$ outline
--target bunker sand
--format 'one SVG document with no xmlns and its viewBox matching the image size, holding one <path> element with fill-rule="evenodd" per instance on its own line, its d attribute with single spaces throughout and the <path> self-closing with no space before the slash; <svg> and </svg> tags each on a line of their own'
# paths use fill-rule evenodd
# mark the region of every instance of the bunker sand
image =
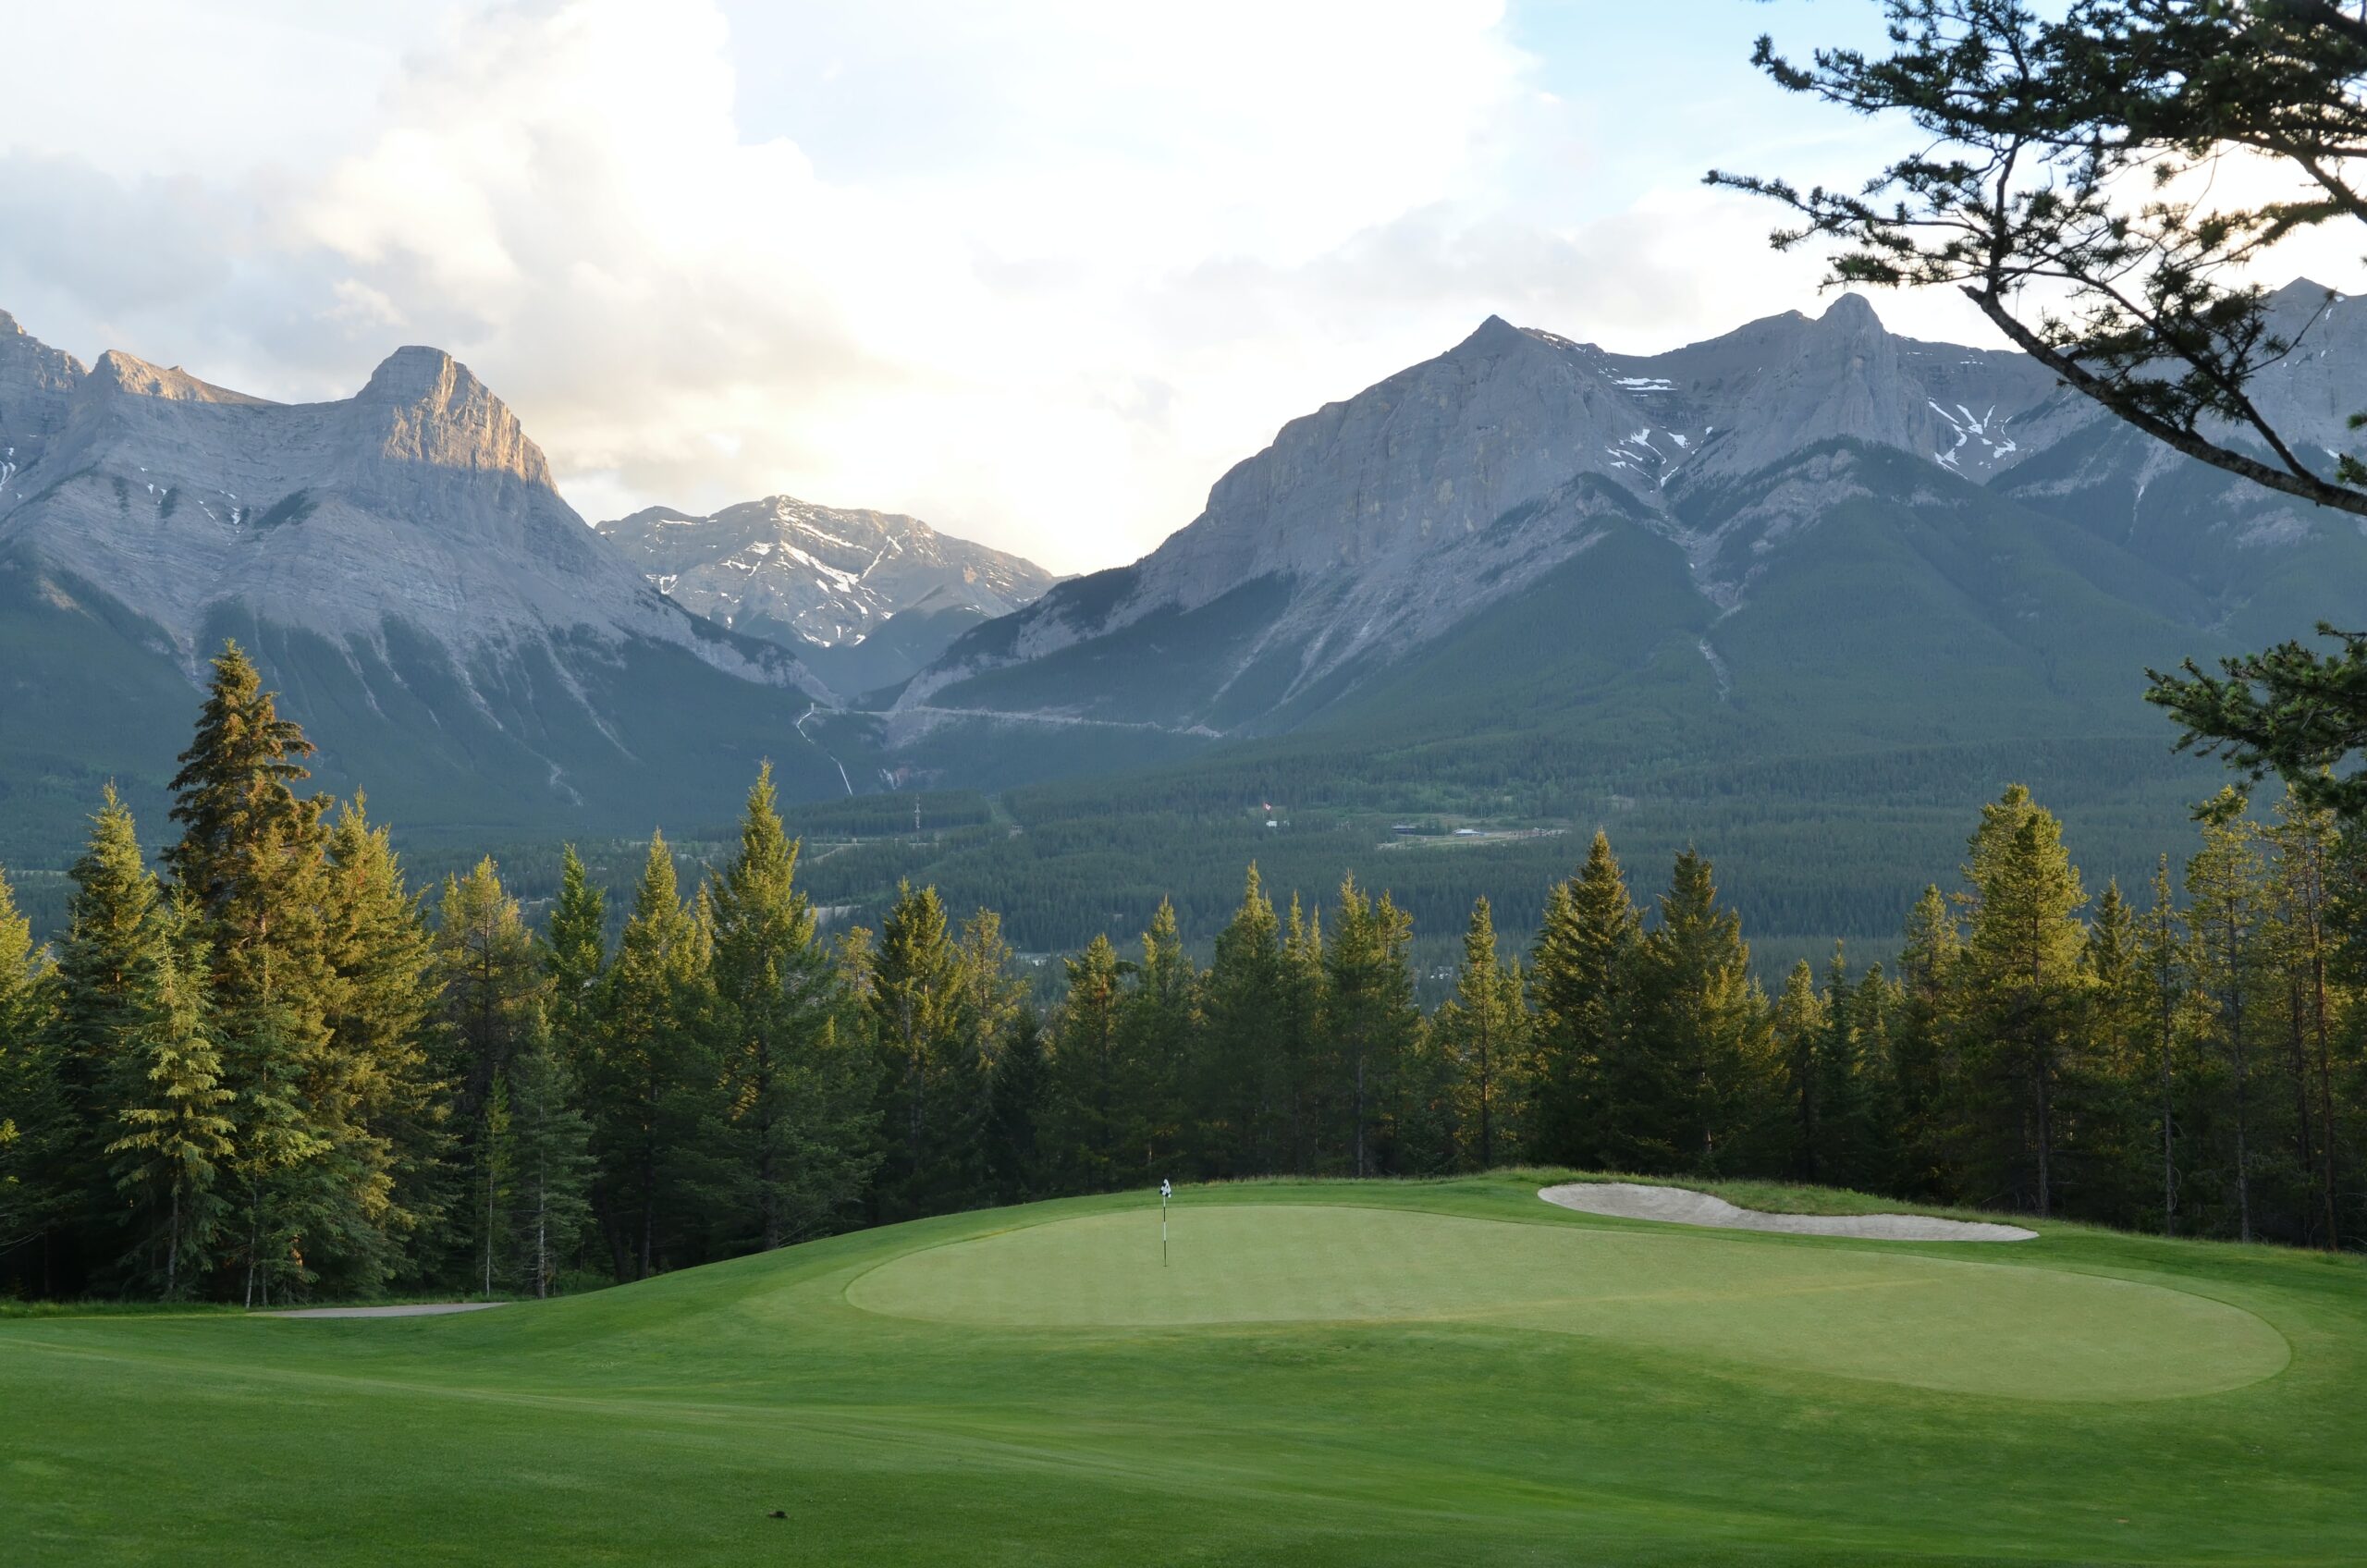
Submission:
<svg viewBox="0 0 2367 1568">
<path fill-rule="evenodd" d="M 1711 1228 L 1864 1239 L 1933 1242 L 2012 1242 L 2036 1239 L 2036 1231 L 2006 1224 L 1962 1221 L 1908 1214 L 1817 1216 L 1748 1210 L 1710 1194 L 1675 1187 L 1619 1182 L 1576 1182 L 1542 1189 L 1538 1194 L 1547 1202 L 1576 1211 L 1609 1217 Z"/>
</svg>

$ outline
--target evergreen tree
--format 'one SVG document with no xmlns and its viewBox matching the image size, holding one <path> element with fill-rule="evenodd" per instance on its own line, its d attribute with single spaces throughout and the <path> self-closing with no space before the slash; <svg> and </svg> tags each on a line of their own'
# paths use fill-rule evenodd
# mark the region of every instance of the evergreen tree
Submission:
<svg viewBox="0 0 2367 1568">
<path fill-rule="evenodd" d="M 1488 1171 L 1522 1145 L 1527 1121 L 1529 1021 L 1520 967 L 1501 959 L 1489 900 L 1477 899 L 1468 923 L 1454 995 L 1432 1017 L 1431 1031 L 1459 1088 L 1459 1122 L 1464 1132 L 1471 1168 Z"/>
<path fill-rule="evenodd" d="M 2177 1234 L 2178 1204 L 2177 1089 L 2178 1044 L 2192 1029 L 2191 944 L 2175 905 L 2166 854 L 2163 855 L 2152 882 L 2150 905 L 2143 918 L 2136 964 L 2142 1045 L 2139 1053 L 2153 1090 L 2154 1150 L 2158 1160 L 2161 1221 L 2165 1236 Z"/>
<path fill-rule="evenodd" d="M 2127 1223 L 2151 1206 L 2146 1194 L 2152 1178 L 2152 1098 L 2146 1072 L 2148 1019 L 2140 917 L 2113 880 L 2098 899 L 2088 928 L 2084 962 L 2089 981 L 2082 1031 L 2088 1047 L 2079 1060 L 2079 1072 L 2065 1080 L 2062 1097 L 2063 1164 L 2075 1179 L 2064 1184 L 2081 1210 Z"/>
<path fill-rule="evenodd" d="M 1294 892 L 1282 944 L 1281 1005 L 1275 1026 L 1278 1075 L 1282 1082 L 1282 1170 L 1309 1173 L 1317 1169 L 1317 1140 L 1322 1100 L 1317 1072 L 1322 1047 L 1322 1019 L 1326 984 L 1326 949 L 1319 912 L 1305 912 Z"/>
<path fill-rule="evenodd" d="M 555 900 L 540 951 L 543 965 L 550 985 L 548 1012 L 553 1036 L 563 1058 L 579 1065 L 589 1060 L 600 1023 L 603 987 L 607 968 L 606 901 L 602 891 L 592 884 L 572 843 L 563 847 L 560 893 Z"/>
<path fill-rule="evenodd" d="M 207 1033 L 202 954 L 190 939 L 193 913 L 185 907 L 153 927 L 136 982 L 141 1017 L 120 1045 L 114 1096 L 117 1135 L 106 1146 L 116 1188 L 129 1202 L 132 1240 L 127 1272 L 153 1281 L 164 1300 L 177 1299 L 209 1268 L 225 1206 L 216 1189 L 221 1167 L 233 1151 L 232 1091 L 223 1086 L 221 1059 Z"/>
<path fill-rule="evenodd" d="M 1803 1182 L 1815 1182 L 1828 1179 L 1824 1173 L 1826 1132 L 1821 1097 L 1826 1077 L 1820 1061 L 1833 1023 L 1828 996 L 1819 991 L 1810 964 L 1802 959 L 1796 963 L 1775 1002 L 1771 1021 L 1773 1049 L 1782 1070 L 1792 1113 L 1790 1167 Z"/>
<path fill-rule="evenodd" d="M 1911 910 L 1907 925 L 1890 1037 L 1892 1097 L 1896 1109 L 1896 1163 L 1892 1180 L 1907 1194 L 1951 1199 L 1962 1195 L 1964 1133 L 1969 1118 L 1969 1080 L 1963 1067 L 1957 1018 L 1964 955 L 1962 931 L 1946 898 L 1936 885 L 1928 885 Z"/>
<path fill-rule="evenodd" d="M 1601 1077 L 1610 1115 L 1606 1134 L 1615 1162 L 1628 1170 L 1715 1173 L 1731 1170 L 1746 1159 L 1770 1088 L 1765 1056 L 1764 999 L 1750 976 L 1748 948 L 1741 937 L 1739 916 L 1719 904 L 1709 861 L 1688 850 L 1678 854 L 1656 925 L 1637 947 L 1633 1023 L 1605 1055 Z"/>
<path fill-rule="evenodd" d="M 1049 1192 L 1043 1133 L 1049 1085 L 1043 1018 L 1032 1006 L 1022 1005 L 995 1054 L 989 1079 L 984 1156 L 988 1183 L 999 1204 L 1027 1202 Z"/>
<path fill-rule="evenodd" d="M 889 1219 L 954 1209 L 975 1200 L 983 1184 L 975 1131 L 985 1109 L 985 1062 L 972 1027 L 972 982 L 935 888 L 900 885 L 898 899 L 883 924 L 870 980 L 872 1026 L 878 1051 L 882 1155 L 876 1189 L 878 1218 Z"/>
<path fill-rule="evenodd" d="M 1163 899 L 1141 941 L 1143 954 L 1136 984 L 1128 990 L 1119 1021 L 1119 1144 L 1121 1170 L 1133 1170 L 1147 1182 L 1159 1180 L 1181 1149 L 1184 1118 L 1180 1097 L 1184 1071 L 1197 1022 L 1197 976 L 1184 952 L 1171 903 Z"/>
<path fill-rule="evenodd" d="M 590 1219 L 588 1191 L 593 1170 L 588 1121 L 575 1102 L 575 1090 L 566 1065 L 545 1033 L 539 1032 L 512 1059 L 503 1087 L 508 1098 L 507 1150 L 504 1165 L 509 1194 L 509 1236 L 515 1277 L 529 1284 L 538 1299 L 548 1296 L 558 1277 L 560 1259 L 570 1251 Z"/>
<path fill-rule="evenodd" d="M 1066 988 L 1057 1017 L 1050 1069 L 1050 1107 L 1055 1141 L 1054 1166 L 1062 1183 L 1079 1191 L 1105 1191 L 1115 1185 L 1122 1160 L 1127 1132 L 1122 1107 L 1123 1070 L 1121 1055 L 1121 1032 L 1124 1000 L 1121 977 L 1123 967 L 1107 936 L 1097 934 L 1081 954 L 1065 961 Z"/>
<path fill-rule="evenodd" d="M 1586 1167 L 1604 1165 L 1610 1144 L 1604 1085 L 1605 1063 L 1623 1049 L 1632 968 L 1641 937 L 1641 922 L 1606 835 L 1598 831 L 1580 872 L 1551 891 L 1531 968 L 1530 992 L 1537 1011 L 1536 1046 L 1539 1072 L 1534 1156 L 1551 1163 Z"/>
<path fill-rule="evenodd" d="M 507 1226 L 516 1157 L 506 1064 L 496 1068 L 483 1104 L 475 1160 L 481 1236 L 479 1244 L 483 1295 L 489 1298 L 494 1294 L 497 1261 L 507 1262 Z"/>
<path fill-rule="evenodd" d="M 681 900 L 671 850 L 656 833 L 608 976 L 590 1090 L 599 1180 L 595 1196 L 619 1279 L 643 1278 L 670 1265 L 689 1241 L 696 1203 L 696 1133 L 717 1114 L 716 1069 L 709 1044 L 710 938 L 696 907 Z"/>
<path fill-rule="evenodd" d="M 19 912 L 6 876 L 0 873 L 0 1287 L 14 1274 L 46 1294 L 53 1282 L 45 1277 L 51 1234 L 71 1214 L 77 1196 L 66 1183 L 67 1159 L 76 1134 L 59 1077 L 60 1040 L 55 1020 L 60 993 L 55 965 L 46 949 L 32 943 L 31 922 Z"/>
<path fill-rule="evenodd" d="M 1338 1073 L 1347 1113 L 1341 1130 L 1343 1163 L 1358 1177 L 1380 1173 L 1376 1145 L 1376 1111 L 1395 1088 L 1394 1079 L 1415 1045 L 1419 1023 L 1409 965 L 1411 925 L 1385 892 L 1377 900 L 1368 899 L 1350 876 L 1343 881 L 1333 936 L 1324 952 L 1324 1027 L 1328 1058 Z"/>
<path fill-rule="evenodd" d="M 713 882 L 715 984 L 727 1109 L 717 1142 L 725 1165 L 719 1189 L 759 1248 L 768 1250 L 831 1227 L 859 1196 L 877 1153 L 867 1133 L 872 1097 L 869 1066 L 845 1030 L 848 1002 L 808 901 L 793 884 L 800 845 L 788 839 L 777 811 L 769 765 L 762 768 L 745 804 L 738 851 Z"/>
<path fill-rule="evenodd" d="M 296 724 L 280 717 L 251 661 L 232 643 L 217 659 L 195 734 L 172 783 L 182 836 L 165 854 L 177 886 L 198 910 L 211 962 L 210 1000 L 234 1106 L 247 1211 L 248 1274 L 256 1294 L 311 1284 L 327 1269 L 345 1289 L 370 1289 L 391 1271 L 397 1251 L 391 1161 L 384 1141 L 359 1115 L 351 1090 L 354 1064 L 331 1030 L 340 988 L 329 941 L 325 796 L 297 796 L 312 747 Z"/>
<path fill-rule="evenodd" d="M 1279 1170 L 1291 1084 L 1287 1043 L 1277 1037 L 1286 1024 L 1281 924 L 1254 863 L 1248 868 L 1242 902 L 1216 939 L 1211 964 L 1201 984 L 1202 1021 L 1190 1070 L 1191 1101 L 1201 1109 L 1196 1139 L 1202 1170 L 1220 1178 Z"/>
<path fill-rule="evenodd" d="M 435 946 L 415 896 L 409 890 L 386 828 L 371 826 L 359 795 L 337 816 L 327 844 L 325 934 L 336 981 L 326 1018 L 335 1050 L 324 1064 L 320 1088 L 327 1118 L 349 1128 L 349 1144 L 374 1188 L 383 1182 L 387 1202 L 377 1226 L 388 1256 L 373 1260 L 374 1273 L 413 1275 L 433 1249 L 421 1243 L 436 1230 L 448 1201 L 444 1163 L 451 1144 L 446 1084 L 431 1057 L 429 1039 L 438 1002 Z"/>
<path fill-rule="evenodd" d="M 2062 842 L 2059 822 L 2015 784 L 1998 801 L 1983 807 L 1981 823 L 1968 844 L 1969 931 L 1965 951 L 1970 1041 L 1994 1081 L 1990 1120 L 1995 1136 L 2011 1149 L 1996 1161 L 2025 1204 L 2042 1216 L 2053 1212 L 2056 1095 L 2063 1072 L 2079 1069 L 2085 937 L 2078 916 L 2087 899 Z"/>
<path fill-rule="evenodd" d="M 2288 790 L 2264 839 L 2270 854 L 2270 876 L 2277 914 L 2279 962 L 2287 984 L 2287 1021 L 2296 1103 L 2297 1162 L 2304 1188 L 2301 1238 L 2334 1250 L 2340 1246 L 2336 1147 L 2340 1135 L 2336 1109 L 2334 1034 L 2339 1003 L 2331 976 L 2334 938 L 2329 928 L 2334 901 L 2331 881 L 2339 849 L 2336 818 L 2330 811 L 2311 808 Z"/>
<path fill-rule="evenodd" d="M 109 785 L 86 848 L 69 871 L 68 928 L 58 973 L 58 1011 L 43 1089 L 50 1097 L 46 1110 L 26 1121 L 27 1163 L 48 1175 L 49 1201 L 38 1211 L 59 1256 L 49 1271 L 54 1288 L 69 1291 L 88 1284 L 114 1258 L 118 1236 L 114 1219 L 118 1212 L 105 1146 L 118 1135 L 115 1096 L 127 1077 L 123 1065 L 133 1043 L 150 1024 L 153 1003 L 150 984 L 166 918 L 157 880 L 145 865 L 131 816 Z"/>
<path fill-rule="evenodd" d="M 2186 884 L 2191 905 L 2197 987 L 2206 1000 L 2201 1014 L 2207 1040 L 2231 1074 L 2232 1182 L 2238 1239 L 2249 1242 L 2253 1236 L 2252 1137 L 2255 1028 L 2266 976 L 2263 937 L 2263 874 L 2255 828 L 2239 815 L 2240 802 L 2230 790 L 2221 795 L 2202 827 L 2202 847 L 2188 864 Z"/>
</svg>

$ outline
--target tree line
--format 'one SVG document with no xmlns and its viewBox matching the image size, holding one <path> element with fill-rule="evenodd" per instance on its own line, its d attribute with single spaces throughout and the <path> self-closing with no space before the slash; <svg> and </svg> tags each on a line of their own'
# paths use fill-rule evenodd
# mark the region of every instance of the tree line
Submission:
<svg viewBox="0 0 2367 1568">
<path fill-rule="evenodd" d="M 1270 897 L 1255 868 L 1202 967 L 1164 903 L 1129 952 L 1102 936 L 1065 961 L 1056 1004 L 1036 1008 L 991 909 L 956 918 L 932 888 L 903 886 L 877 929 L 821 930 L 763 770 L 733 842 L 686 893 L 664 837 L 654 836 L 620 934 L 571 850 L 546 922 L 531 929 L 491 859 L 421 891 L 364 803 L 299 793 L 311 747 L 234 645 L 223 654 L 173 790 L 178 836 L 153 869 L 112 790 L 72 871 L 67 934 L 52 950 L 0 888 L 0 1290 L 51 1296 L 112 1293 L 276 1302 L 400 1291 L 533 1292 L 643 1276 L 858 1226 L 1067 1193 L 1267 1174 L 1427 1177 L 1523 1163 L 1684 1177 L 1782 1177 L 2191 1234 L 2336 1245 L 2359 1231 L 2367 998 L 2367 856 L 2327 812 L 2292 801 L 2264 824 L 2232 791 L 2212 804 L 2178 888 L 2166 859 L 2138 899 L 2085 889 L 2054 818 L 2017 786 L 1982 810 L 1955 892 L 1926 888 L 1895 966 L 1801 963 L 1771 997 L 1707 858 L 1684 851 L 1650 908 L 1639 906 L 1606 837 L 1551 890 L 1534 946 L 1509 956 L 1484 898 L 1472 908 L 1451 998 L 1427 1014 L 1417 1005 L 1408 913 L 1347 878 L 1326 906 Z"/>
</svg>

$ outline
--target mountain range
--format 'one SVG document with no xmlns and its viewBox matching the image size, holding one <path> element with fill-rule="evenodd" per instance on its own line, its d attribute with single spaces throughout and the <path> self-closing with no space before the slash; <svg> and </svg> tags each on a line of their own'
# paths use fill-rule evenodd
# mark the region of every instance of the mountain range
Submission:
<svg viewBox="0 0 2367 1568">
<path fill-rule="evenodd" d="M 822 507 L 787 496 L 774 496 L 700 516 L 656 507 L 594 526 L 632 557 L 662 593 L 722 625 L 788 646 L 833 689 L 851 695 L 897 684 L 934 660 L 964 631 L 1030 604 L 1056 581 L 1052 573 L 1022 557 L 941 533 L 915 518 L 869 510 Z"/>
<path fill-rule="evenodd" d="M 953 815 L 978 827 L 932 848 L 840 858 L 827 876 L 924 875 L 1012 909 L 1094 843 L 1103 922 L 1208 865 L 1294 852 L 1264 823 L 1325 819 L 1324 862 L 1375 847 L 1369 819 L 1428 812 L 1539 830 L 1612 823 L 1649 850 L 1699 839 L 1739 862 L 1777 932 L 1895 930 L 1895 911 L 1850 901 L 1874 882 L 1907 897 L 1899 866 L 1944 867 L 1974 803 L 2020 777 L 2089 827 L 2109 869 L 2139 870 L 2212 772 L 2167 754 L 2168 729 L 2141 701 L 2145 670 L 2350 621 L 2367 585 L 2367 541 L 2352 521 L 2268 495 L 2175 455 L 2068 393 L 2026 357 L 1895 336 L 1863 298 L 1848 295 L 1656 356 L 1624 355 L 1491 317 L 1448 351 L 1305 416 L 1218 480 L 1202 514 L 1138 562 L 1069 581 L 902 518 L 770 497 L 701 517 L 660 508 L 586 528 L 511 413 L 463 367 L 431 349 L 398 350 L 350 400 L 282 407 L 115 353 L 87 370 L 0 319 L 0 854 L 60 856 L 107 776 L 154 810 L 209 651 L 237 635 L 321 744 L 325 784 L 366 783 L 382 812 L 423 832 L 504 840 L 724 821 L 758 757 L 772 757 L 791 800 L 914 787 L 1005 794 Z M 2331 455 L 2367 400 L 2367 310 L 2302 282 L 2277 296 L 2281 325 L 2301 341 L 2254 389 L 2279 426 Z M 1516 908 L 1566 845 L 1475 846 L 1454 889 L 1502 874 Z M 1081 915 L 1014 910 L 1014 932 L 1043 947 L 1082 938 Z"/>
<path fill-rule="evenodd" d="M 1416 729 L 1470 739 L 1488 713 L 1533 731 L 1638 704 L 1700 744 L 1885 744 L 2134 731 L 2153 722 L 2136 702 L 2144 666 L 2298 631 L 2346 613 L 2367 581 L 2367 545 L 2353 524 L 2226 479 L 2114 422 L 2021 354 L 1914 341 L 1889 334 L 1863 298 L 1845 294 L 1818 318 L 1789 312 L 1661 356 L 1624 356 L 1491 318 L 1453 349 L 1295 422 L 1218 482 L 1201 516 L 1138 563 L 1058 585 L 1024 611 L 972 631 L 907 685 L 889 715 L 895 744 L 937 753 L 1030 729 L 1154 726 L 1183 742 L 1276 735 L 1382 715 L 1393 741 Z M 2367 404 L 2367 311 L 2297 283 L 2277 307 L 2305 345 L 2263 378 L 2261 401 L 2314 448 L 2335 449 L 2351 408 Z M 1637 761 L 1633 746 L 1607 745 L 1603 763 Z M 1495 673 L 1466 668 L 1486 646 Z"/>
<path fill-rule="evenodd" d="M 348 400 L 279 405 L 112 351 L 88 369 L 0 319 L 0 855 L 67 841 L 108 777 L 151 814 L 192 717 L 204 661 L 229 637 L 245 644 L 322 749 L 316 771 L 330 789 L 366 784 L 384 810 L 411 824 L 542 834 L 643 827 L 659 815 L 720 820 L 761 756 L 772 756 L 791 792 L 844 792 L 851 783 L 805 716 L 829 701 L 825 682 L 779 644 L 732 632 L 671 601 L 568 507 L 520 422 L 463 366 L 432 348 L 400 349 Z"/>
</svg>

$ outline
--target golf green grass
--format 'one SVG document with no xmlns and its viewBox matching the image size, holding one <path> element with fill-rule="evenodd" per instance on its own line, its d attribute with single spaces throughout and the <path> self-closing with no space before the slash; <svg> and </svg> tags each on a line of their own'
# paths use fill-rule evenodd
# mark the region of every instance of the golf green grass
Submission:
<svg viewBox="0 0 2367 1568">
<path fill-rule="evenodd" d="M 1527 1225 L 1409 1211 L 1294 1205 L 1221 1205 L 1191 1209 L 1166 1259 L 1144 1215 L 1107 1214 L 1062 1219 L 901 1256 L 852 1282 L 846 1299 L 866 1310 L 942 1322 L 1073 1328 L 1334 1320 L 1358 1323 L 1485 1322 L 1637 1343 L 1683 1354 L 1947 1390 L 2059 1400 L 2160 1398 L 2223 1391 L 2278 1373 L 2289 1358 L 2285 1339 L 2257 1316 L 2219 1301 L 2152 1283 L 1895 1252 L 1775 1249 L 1690 1231 L 1647 1234 Z"/>
<path fill-rule="evenodd" d="M 1538 1177 L 1430 1183 L 1262 1183 L 1180 1194 L 1168 1263 L 1159 1261 L 1156 1201 L 1135 1194 L 959 1216 L 839 1238 L 566 1301 L 440 1318 L 289 1320 L 211 1312 L 0 1317 L 0 1562 L 141 1562 L 1435 1563 L 2352 1563 L 2367 1556 L 2367 1271 L 2358 1260 L 2050 1227 L 2022 1244 L 1904 1243 L 1675 1229 L 1580 1216 L 1537 1201 Z"/>
</svg>

